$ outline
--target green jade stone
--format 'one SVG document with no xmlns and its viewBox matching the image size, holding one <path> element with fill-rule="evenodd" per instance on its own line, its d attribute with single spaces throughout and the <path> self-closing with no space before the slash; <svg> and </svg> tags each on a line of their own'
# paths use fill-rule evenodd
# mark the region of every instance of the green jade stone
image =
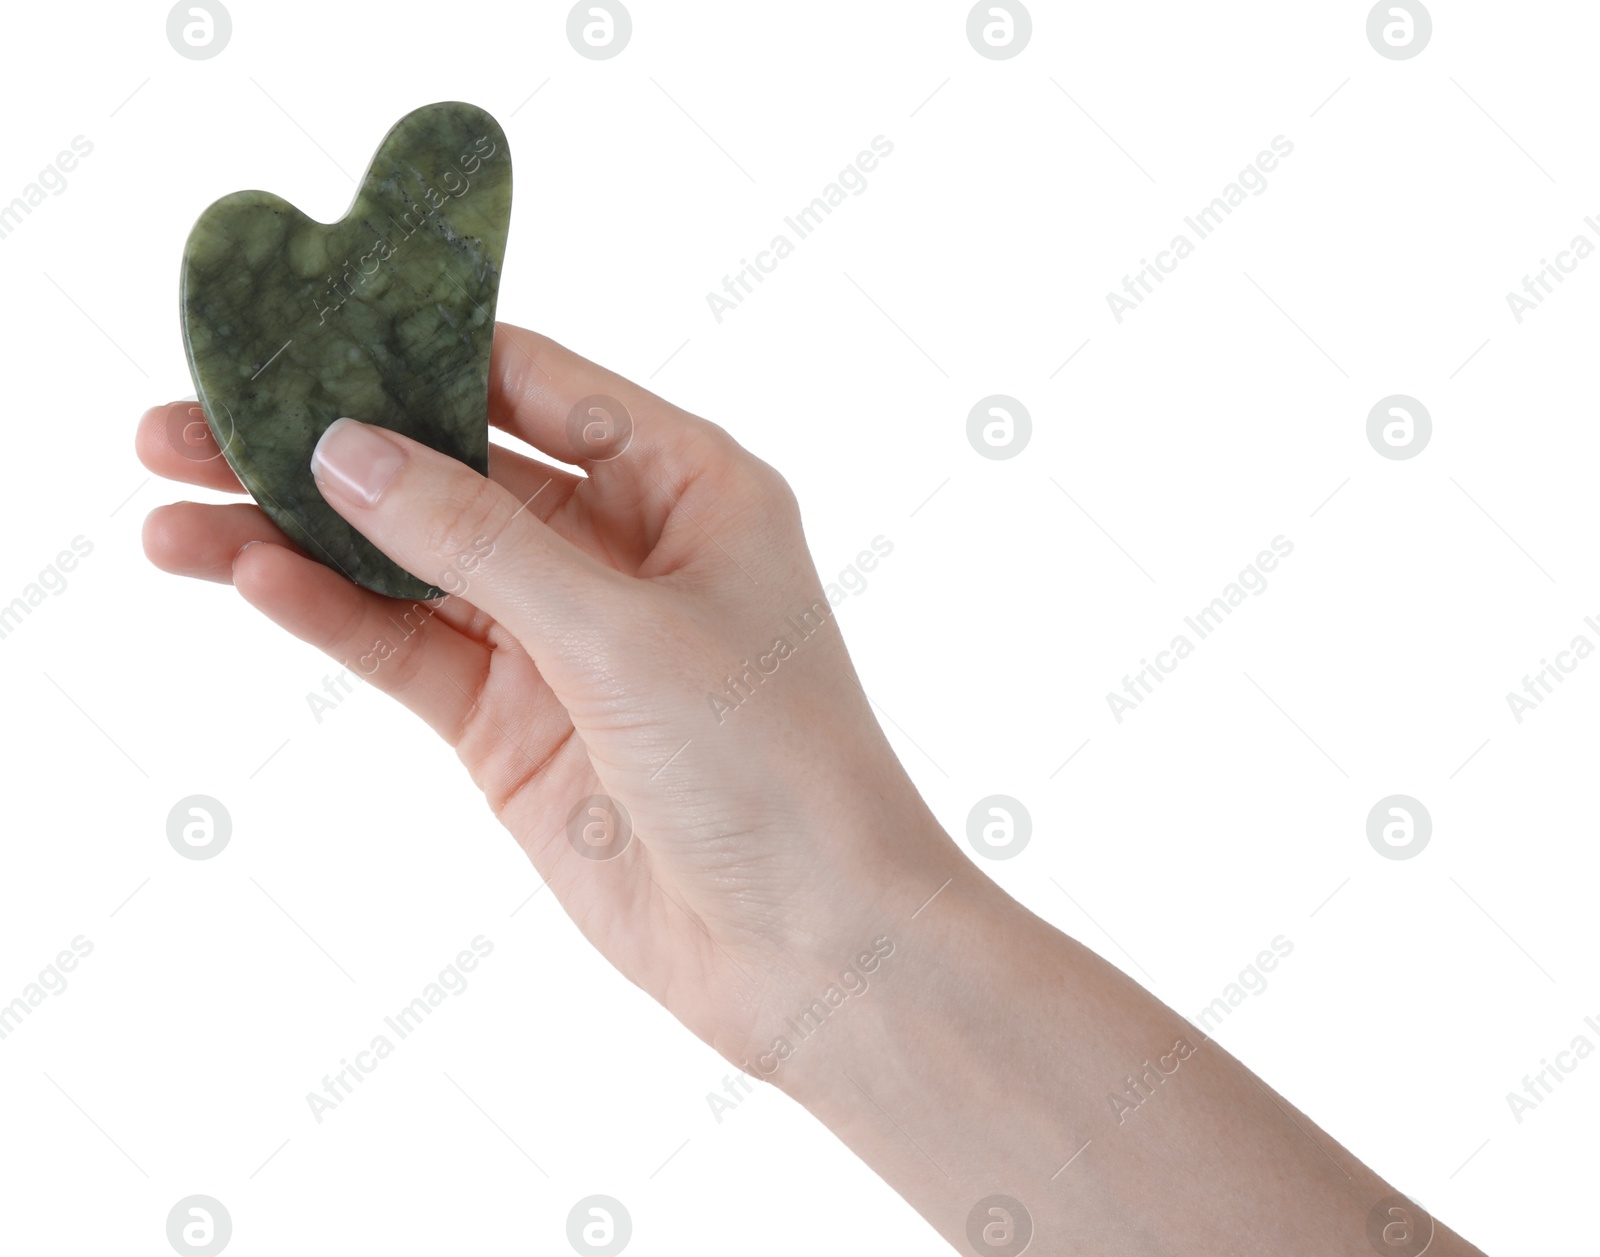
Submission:
<svg viewBox="0 0 1600 1257">
<path fill-rule="evenodd" d="M 488 474 L 488 373 L 511 201 L 511 158 L 502 129 L 486 111 L 453 101 L 420 108 L 400 120 L 383 139 L 346 216 L 332 225 L 318 223 L 273 193 L 245 190 L 222 198 L 203 211 L 187 239 L 182 265 L 180 304 L 186 354 L 200 404 L 226 460 L 264 511 L 304 551 L 367 589 L 395 598 L 429 599 L 443 592 L 393 563 L 325 503 L 311 476 L 310 455 L 323 432 L 342 415 L 395 430 Z"/>
</svg>

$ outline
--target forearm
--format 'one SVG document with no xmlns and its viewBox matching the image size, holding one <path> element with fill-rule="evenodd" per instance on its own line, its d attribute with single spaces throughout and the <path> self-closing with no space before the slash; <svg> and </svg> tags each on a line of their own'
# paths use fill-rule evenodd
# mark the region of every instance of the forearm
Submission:
<svg viewBox="0 0 1600 1257">
<path fill-rule="evenodd" d="M 949 870 L 915 894 L 908 885 L 876 935 L 893 943 L 865 992 L 843 1004 L 821 1029 L 798 1041 L 771 1079 L 816 1115 L 963 1252 L 1007 1253 L 1007 1204 L 977 1210 L 977 1227 L 993 1223 L 988 1245 L 968 1239 L 975 1208 L 989 1196 L 1009 1196 L 1027 1212 L 1010 1220 L 1015 1233 L 1033 1225 L 1030 1253 L 1158 1253 L 1369 1254 L 1368 1217 L 1394 1191 L 1220 1047 L 1118 970 L 1023 909 L 957 855 Z M 1406 1245 L 1399 1213 L 1383 1251 L 1403 1257 L 1422 1252 L 1424 1234 Z M 1439 1228 L 1427 1252 L 1442 1257 L 1478 1251 Z"/>
</svg>

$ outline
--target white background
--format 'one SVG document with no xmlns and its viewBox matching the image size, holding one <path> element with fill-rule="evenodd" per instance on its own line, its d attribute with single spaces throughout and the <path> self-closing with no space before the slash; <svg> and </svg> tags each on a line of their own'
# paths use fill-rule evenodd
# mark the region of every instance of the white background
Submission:
<svg viewBox="0 0 1600 1257">
<path fill-rule="evenodd" d="M 231 0 L 232 42 L 206 62 L 173 52 L 160 3 L 12 6 L 4 18 L 2 204 L 81 134 L 94 151 L 0 246 L 0 329 L 11 389 L 0 604 L 20 594 L 79 535 L 94 551 L 0 646 L 10 805 L 0 869 L 0 1001 L 9 1001 L 80 933 L 95 950 L 0 1048 L 4 1230 L 14 1251 L 161 1254 L 172 1203 L 205 1192 L 231 1211 L 234 1252 L 561 1252 L 571 1204 L 595 1191 L 626 1203 L 637 1253 L 945 1252 L 932 1230 L 808 1116 L 771 1090 L 714 1120 L 725 1064 L 592 954 L 433 735 L 367 689 L 316 721 L 305 698 L 334 668 L 219 587 L 165 577 L 141 558 L 143 514 L 193 491 L 146 479 L 130 441 L 144 407 L 190 394 L 177 317 L 178 259 L 194 217 L 233 189 L 271 188 L 323 221 L 338 218 L 383 131 L 419 104 L 463 98 L 493 111 L 511 139 L 517 189 L 499 316 L 543 331 L 728 427 L 794 483 L 825 578 L 883 534 L 895 549 L 838 614 L 904 763 L 952 833 L 983 795 L 1014 795 L 1033 816 L 1029 847 L 986 872 L 1192 1018 L 1280 933 L 1294 953 L 1222 1026 L 1220 1040 L 1378 1170 L 1490 1252 L 1572 1251 L 1593 1177 L 1600 1060 L 1588 1058 L 1519 1125 L 1505 1096 L 1600 1017 L 1593 903 L 1598 662 L 1586 662 L 1519 725 L 1504 698 L 1600 614 L 1593 555 L 1595 259 L 1518 324 L 1505 298 L 1599 213 L 1593 6 L 1435 4 L 1433 42 L 1415 60 L 1385 60 L 1366 42 L 1366 4 L 1034 5 L 1032 43 L 1012 61 L 982 59 L 965 38 L 967 4 L 633 4 L 633 42 L 613 61 L 584 60 L 565 39 L 566 4 L 359 5 Z M 470 983 L 319 1126 L 304 1098 L 479 933 L 495 946 Z M 1119 725 L 1105 698 L 1280 533 L 1295 549 L 1255 596 Z M 746 302 L 718 324 L 705 298 L 879 134 L 894 153 Z M 1105 297 L 1280 134 L 1294 154 L 1122 324 Z M 1421 799 L 1435 827 L 1420 857 L 1389 861 L 1366 842 L 1367 811 L 1392 792 Z M 994 392 L 1027 405 L 1033 440 L 1008 462 L 979 458 L 965 437 L 967 410 Z M 194 792 L 225 803 L 234 835 L 217 859 L 186 861 L 166 842 L 168 810 Z M 1364 435 L 1368 409 L 1395 392 L 1427 405 L 1434 437 L 1408 462 L 1380 458 Z"/>
</svg>

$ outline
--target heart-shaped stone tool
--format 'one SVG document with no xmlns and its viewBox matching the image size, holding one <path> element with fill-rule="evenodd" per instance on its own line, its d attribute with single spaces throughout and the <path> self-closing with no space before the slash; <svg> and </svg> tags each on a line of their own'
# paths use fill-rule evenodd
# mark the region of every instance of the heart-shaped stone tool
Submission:
<svg viewBox="0 0 1600 1257">
<path fill-rule="evenodd" d="M 414 599 L 437 597 L 443 591 L 408 573 L 373 546 L 325 503 L 313 480 L 308 461 L 321 434 L 341 415 L 395 430 L 488 473 L 487 388 L 495 309 L 509 222 L 512 182 L 510 154 L 503 132 L 488 112 L 450 101 L 408 113 L 383 139 L 346 216 L 330 226 L 316 222 L 276 195 L 260 191 L 234 192 L 206 208 L 189 235 L 183 260 L 180 302 L 185 346 L 198 397 L 224 456 L 260 506 L 308 554 L 379 594 Z"/>
</svg>

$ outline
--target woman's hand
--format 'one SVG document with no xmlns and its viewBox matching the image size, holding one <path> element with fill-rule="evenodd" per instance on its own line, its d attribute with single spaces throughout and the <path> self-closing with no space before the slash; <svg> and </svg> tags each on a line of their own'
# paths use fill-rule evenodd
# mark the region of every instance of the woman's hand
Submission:
<svg viewBox="0 0 1600 1257">
<path fill-rule="evenodd" d="M 399 435 L 350 422 L 334 425 L 312 463 L 326 500 L 397 563 L 454 595 L 426 604 L 375 596 L 302 553 L 254 504 L 158 507 L 145 524 L 146 553 L 164 571 L 228 582 L 269 618 L 401 701 L 453 745 L 487 800 L 585 934 L 619 969 L 730 1060 L 757 1073 L 776 1026 L 867 946 L 889 900 L 916 905 L 969 866 L 934 822 L 886 743 L 860 687 L 805 544 L 795 498 L 780 475 L 715 427 L 532 332 L 500 325 L 491 358 L 490 421 L 586 477 L 492 445 L 490 478 Z M 153 472 L 210 488 L 243 493 L 192 402 L 151 409 L 139 425 L 138 454 Z"/>
<path fill-rule="evenodd" d="M 259 610 L 409 706 L 446 738 L 581 929 L 615 965 L 744 1071 L 777 1083 L 803 1103 L 964 1252 L 1356 1254 L 1375 1250 L 1452 1257 L 1479 1251 L 1433 1222 L 1255 1078 L 1240 1062 L 1125 975 L 1007 898 L 941 832 L 888 747 L 853 671 L 805 545 L 794 498 L 781 478 L 719 429 L 532 333 L 501 326 L 491 362 L 490 420 L 587 477 L 492 446 L 490 479 L 392 432 L 339 422 L 322 438 L 312 465 L 328 502 L 395 561 L 454 596 L 422 605 L 376 597 L 300 553 L 255 506 L 176 504 L 152 513 L 144 537 L 151 560 L 171 572 L 230 582 Z M 216 489 L 241 491 L 213 444 L 192 443 L 199 408 L 181 403 L 149 411 L 140 427 L 139 454 L 153 471 Z M 868 995 L 844 975 L 877 970 Z"/>
</svg>

